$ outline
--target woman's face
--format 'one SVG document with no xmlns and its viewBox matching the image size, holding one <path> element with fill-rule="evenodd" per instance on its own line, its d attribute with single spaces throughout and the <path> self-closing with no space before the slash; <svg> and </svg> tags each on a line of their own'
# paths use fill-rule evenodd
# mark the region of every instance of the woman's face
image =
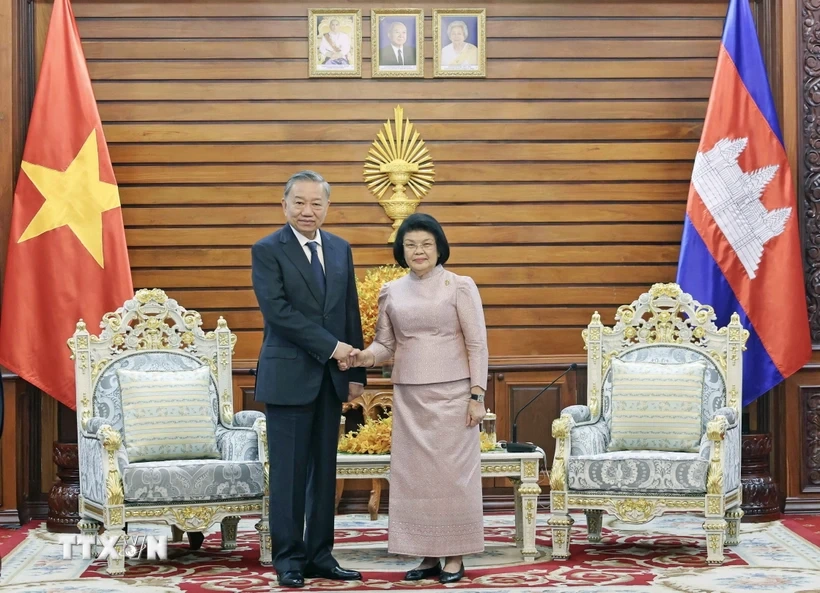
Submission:
<svg viewBox="0 0 820 593">
<path fill-rule="evenodd" d="M 464 41 L 465 37 L 463 29 L 461 26 L 455 26 L 450 29 L 449 35 L 449 39 L 456 45 L 461 45 Z"/>
<path fill-rule="evenodd" d="M 403 240 L 404 254 L 405 259 L 410 269 L 418 275 L 423 275 L 431 270 L 435 267 L 439 256 L 435 238 L 432 234 L 426 231 L 411 231 L 406 233 Z"/>
</svg>

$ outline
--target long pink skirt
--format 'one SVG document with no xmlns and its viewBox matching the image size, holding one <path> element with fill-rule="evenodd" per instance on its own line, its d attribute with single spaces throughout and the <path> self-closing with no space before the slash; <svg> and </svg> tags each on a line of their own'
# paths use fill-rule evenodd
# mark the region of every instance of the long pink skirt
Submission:
<svg viewBox="0 0 820 593">
<path fill-rule="evenodd" d="M 389 524 L 388 551 L 395 554 L 440 557 L 478 553 L 484 550 L 479 428 L 466 426 L 471 381 L 465 379 L 453 382 L 421 385 L 394 385 L 389 504 Z"/>
</svg>

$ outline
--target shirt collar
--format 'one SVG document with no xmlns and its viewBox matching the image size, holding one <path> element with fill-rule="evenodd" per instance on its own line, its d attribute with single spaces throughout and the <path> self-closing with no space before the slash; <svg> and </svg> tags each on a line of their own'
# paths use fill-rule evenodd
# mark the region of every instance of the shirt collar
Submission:
<svg viewBox="0 0 820 593">
<path fill-rule="evenodd" d="M 303 235 L 296 229 L 291 225 L 291 229 L 301 246 L 303 247 L 312 240 Z M 313 240 L 320 246 L 322 246 L 322 238 L 321 231 L 317 230 L 316 236 Z"/>
</svg>

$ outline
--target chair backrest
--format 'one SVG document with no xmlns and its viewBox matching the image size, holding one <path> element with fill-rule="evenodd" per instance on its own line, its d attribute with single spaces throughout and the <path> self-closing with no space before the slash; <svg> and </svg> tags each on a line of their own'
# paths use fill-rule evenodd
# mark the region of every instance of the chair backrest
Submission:
<svg viewBox="0 0 820 593">
<path fill-rule="evenodd" d="M 704 380 L 702 410 L 703 432 L 714 411 L 724 406 L 733 407 L 740 419 L 742 384 L 742 355 L 749 332 L 743 328 L 736 313 L 732 315 L 729 325 L 719 329 L 714 322 L 716 316 L 712 307 L 696 301 L 676 284 L 656 284 L 630 304 L 619 307 L 615 317 L 617 323 L 612 327 L 605 327 L 601 322 L 600 315 L 595 312 L 589 325 L 582 333 L 588 353 L 588 384 L 587 401 L 595 422 L 601 413 L 608 424 L 611 418 L 611 360 L 615 357 L 625 361 L 681 363 L 703 360 L 708 364 Z"/>
<path fill-rule="evenodd" d="M 237 337 L 230 332 L 224 319 L 220 317 L 216 329 L 206 334 L 201 328 L 202 322 L 200 313 L 185 309 L 159 289 L 142 289 L 115 311 L 104 315 L 101 323 L 102 331 L 99 336 L 91 335 L 83 321 L 79 320 L 75 333 L 69 340 L 75 363 L 76 391 L 76 409 L 79 429 L 85 429 L 90 417 L 101 417 L 116 430 L 123 431 L 122 403 L 116 369 L 156 371 L 190 370 L 207 364 L 211 370 L 211 399 L 214 422 L 231 427 L 233 420 L 232 391 L 232 353 Z"/>
</svg>

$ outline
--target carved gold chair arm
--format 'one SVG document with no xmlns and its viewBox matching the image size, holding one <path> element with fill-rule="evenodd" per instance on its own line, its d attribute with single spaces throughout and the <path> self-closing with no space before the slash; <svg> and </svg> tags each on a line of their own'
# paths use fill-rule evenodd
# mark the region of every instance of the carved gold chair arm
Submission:
<svg viewBox="0 0 820 593">
<path fill-rule="evenodd" d="M 122 435 L 117 430 L 106 424 L 101 426 L 97 432 L 97 438 L 101 441 L 105 454 L 102 459 L 103 467 L 103 474 L 105 477 L 106 499 L 107 506 L 115 506 L 124 504 L 124 489 L 121 475 L 117 461 L 117 455 L 122 446 Z"/>
<path fill-rule="evenodd" d="M 707 438 L 711 441 L 716 442 L 724 440 L 725 434 L 729 426 L 728 421 L 725 416 L 719 415 L 707 423 Z"/>
<path fill-rule="evenodd" d="M 566 477 L 567 463 L 570 450 L 570 436 L 572 427 L 574 423 L 572 416 L 569 414 L 562 414 L 561 417 L 553 421 L 552 428 L 552 435 L 556 440 L 555 454 L 552 469 L 550 473 L 550 487 L 553 492 L 566 491 Z"/>
</svg>

